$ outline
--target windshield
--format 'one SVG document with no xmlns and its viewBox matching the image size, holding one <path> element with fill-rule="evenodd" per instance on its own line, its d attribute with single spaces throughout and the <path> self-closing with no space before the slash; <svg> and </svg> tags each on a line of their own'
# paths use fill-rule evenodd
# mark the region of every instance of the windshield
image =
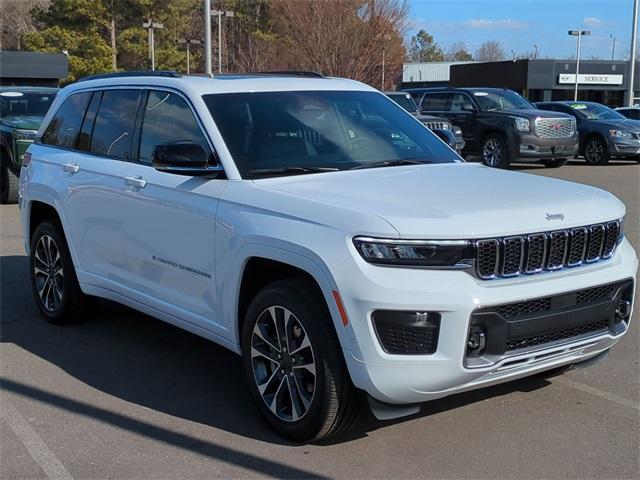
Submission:
<svg viewBox="0 0 640 480">
<path fill-rule="evenodd" d="M 605 105 L 593 103 L 585 104 L 587 103 L 574 103 L 569 105 L 580 117 L 592 120 L 625 120 L 626 117 Z"/>
<path fill-rule="evenodd" d="M 256 178 L 260 176 L 308 173 L 322 171 L 389 166 L 418 162 L 427 163 L 446 163 L 462 161 L 453 151 L 410 115 L 385 96 L 375 92 L 345 91 L 290 91 L 286 92 L 268 92 L 211 94 L 203 97 L 242 176 L 246 178 Z"/>
<path fill-rule="evenodd" d="M 12 116 L 44 116 L 47 112 L 56 94 L 55 92 L 38 92 L 2 91 L 0 94 L 0 118 Z"/>
<path fill-rule="evenodd" d="M 396 103 L 406 110 L 411 113 L 418 113 L 418 108 L 415 102 L 412 97 L 408 94 L 389 94 L 388 96 Z"/>
<path fill-rule="evenodd" d="M 535 107 L 525 99 L 514 91 L 508 90 L 502 91 L 475 91 L 474 94 L 476 100 L 483 111 L 493 111 L 509 109 L 534 109 Z"/>
</svg>

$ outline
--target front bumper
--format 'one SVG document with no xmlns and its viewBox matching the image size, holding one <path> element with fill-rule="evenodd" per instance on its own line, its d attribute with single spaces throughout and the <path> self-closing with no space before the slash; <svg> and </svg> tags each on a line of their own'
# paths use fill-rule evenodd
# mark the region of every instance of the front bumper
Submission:
<svg viewBox="0 0 640 480">
<path fill-rule="evenodd" d="M 609 150 L 611 155 L 616 156 L 627 156 L 640 155 L 640 139 L 628 139 L 616 137 L 610 140 Z"/>
<path fill-rule="evenodd" d="M 471 316 L 478 309 L 573 291 L 629 279 L 635 280 L 638 262 L 635 252 L 625 239 L 611 259 L 593 265 L 517 278 L 486 281 L 478 280 L 465 272 L 383 267 L 368 264 L 356 257 L 342 264 L 333 271 L 338 285 L 349 285 L 339 289 L 349 318 L 351 350 L 345 352 L 346 361 L 354 384 L 379 401 L 393 404 L 416 403 L 443 397 L 455 393 L 516 379 L 558 366 L 587 360 L 610 348 L 626 333 L 627 329 L 551 345 L 542 345 L 538 349 L 495 358 L 490 365 L 465 365 L 467 342 Z M 441 319 L 437 351 L 430 355 L 397 355 L 386 353 L 377 338 L 370 314 L 376 310 L 435 311 L 441 313 Z"/>
<path fill-rule="evenodd" d="M 571 137 L 557 138 L 542 138 L 527 132 L 518 132 L 513 136 L 513 140 L 510 144 L 512 158 L 519 159 L 565 158 L 572 157 L 578 152 L 578 133 Z"/>
</svg>

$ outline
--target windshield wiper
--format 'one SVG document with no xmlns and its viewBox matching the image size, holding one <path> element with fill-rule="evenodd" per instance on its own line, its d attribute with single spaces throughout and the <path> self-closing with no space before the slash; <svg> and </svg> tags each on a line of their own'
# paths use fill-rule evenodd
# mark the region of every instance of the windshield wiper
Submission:
<svg viewBox="0 0 640 480">
<path fill-rule="evenodd" d="M 397 159 L 395 160 L 388 160 L 363 164 L 350 168 L 350 170 L 372 168 L 376 168 L 396 166 L 413 165 L 420 165 L 434 163 L 429 160 L 407 159 Z"/>
<path fill-rule="evenodd" d="M 339 168 L 331 167 L 316 167 L 310 166 L 306 167 L 300 166 L 286 166 L 288 167 L 257 169 L 251 170 L 247 173 L 250 177 L 255 175 L 260 176 L 265 175 L 263 176 L 282 174 L 298 174 L 313 173 L 326 172 L 339 171 Z"/>
</svg>

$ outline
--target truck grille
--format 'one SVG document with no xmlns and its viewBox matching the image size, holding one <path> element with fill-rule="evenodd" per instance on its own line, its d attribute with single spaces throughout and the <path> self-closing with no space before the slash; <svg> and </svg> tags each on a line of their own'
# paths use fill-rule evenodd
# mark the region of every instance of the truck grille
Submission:
<svg viewBox="0 0 640 480">
<path fill-rule="evenodd" d="M 487 280 L 499 277 L 511 277 L 523 274 L 534 274 L 544 270 L 552 271 L 607 259 L 613 255 L 621 233 L 619 221 L 613 221 L 608 223 L 528 235 L 479 240 L 475 242 L 476 262 L 476 272 L 479 278 Z"/>
<path fill-rule="evenodd" d="M 575 120 L 571 118 L 538 118 L 535 122 L 535 132 L 538 137 L 545 138 L 561 138 L 572 137 L 575 132 Z"/>
<path fill-rule="evenodd" d="M 437 129 L 442 130 L 451 130 L 451 125 L 449 122 L 441 121 L 427 121 L 429 122 L 424 122 L 424 125 L 431 130 Z"/>
</svg>

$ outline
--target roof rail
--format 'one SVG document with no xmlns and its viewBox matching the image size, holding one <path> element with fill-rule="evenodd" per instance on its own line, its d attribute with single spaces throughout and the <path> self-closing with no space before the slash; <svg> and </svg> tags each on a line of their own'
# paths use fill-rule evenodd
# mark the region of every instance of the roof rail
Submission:
<svg viewBox="0 0 640 480">
<path fill-rule="evenodd" d="M 240 78 L 253 77 L 276 76 L 301 77 L 322 78 L 327 78 L 322 73 L 311 71 L 291 71 L 288 70 L 284 71 L 261 71 L 257 72 L 235 73 L 222 73 L 214 74 L 214 78 Z"/>
<path fill-rule="evenodd" d="M 84 81 L 100 79 L 116 78 L 131 77 L 162 77 L 177 78 L 182 76 L 174 71 L 163 71 L 131 71 L 117 72 L 102 74 L 98 74 L 85 77 L 78 80 L 79 82 Z"/>
</svg>

